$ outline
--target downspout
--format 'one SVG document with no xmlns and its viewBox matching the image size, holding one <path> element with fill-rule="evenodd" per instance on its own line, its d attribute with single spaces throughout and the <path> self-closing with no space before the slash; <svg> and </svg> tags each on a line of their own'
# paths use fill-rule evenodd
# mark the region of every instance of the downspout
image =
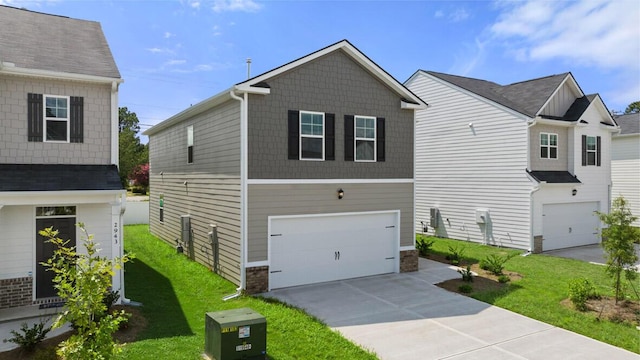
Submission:
<svg viewBox="0 0 640 360">
<path fill-rule="evenodd" d="M 246 182 L 248 165 L 247 162 L 248 146 L 247 131 L 248 133 L 247 122 L 247 106 L 248 94 L 245 92 L 243 97 L 236 95 L 233 89 L 229 93 L 232 99 L 239 100 L 241 109 L 240 114 L 241 149 L 241 167 L 240 171 L 241 183 L 241 187 L 240 200 L 241 204 L 240 239 L 240 284 L 235 293 L 230 295 L 224 296 L 222 300 L 226 301 L 238 297 L 245 286 L 246 268 L 245 270 L 246 244 L 246 216 L 247 186 Z"/>
<path fill-rule="evenodd" d="M 529 195 L 530 207 L 529 211 L 530 219 L 530 246 L 528 252 L 525 254 L 527 255 L 533 252 L 534 248 L 533 222 L 534 216 L 534 193 L 540 190 L 540 185 L 535 185 L 531 190 Z M 534 126 L 537 122 L 536 117 L 530 121 L 527 121 L 527 168 L 531 167 L 529 163 L 530 159 L 531 147 L 529 129 Z"/>
</svg>

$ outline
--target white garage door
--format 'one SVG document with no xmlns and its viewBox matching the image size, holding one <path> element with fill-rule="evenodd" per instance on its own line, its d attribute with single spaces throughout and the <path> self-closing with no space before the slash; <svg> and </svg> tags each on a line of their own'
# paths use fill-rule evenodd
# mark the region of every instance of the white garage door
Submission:
<svg viewBox="0 0 640 360">
<path fill-rule="evenodd" d="M 269 284 L 271 289 L 387 273 L 396 272 L 399 241 L 399 212 L 337 214 L 302 217 L 269 217 L 270 233 L 269 245 L 270 271 Z"/>
<path fill-rule="evenodd" d="M 599 243 L 599 230 L 600 222 L 597 216 L 594 212 L 598 209 L 598 202 L 590 202 L 586 203 L 552 204 L 543 206 L 543 249 L 544 251 Z"/>
</svg>

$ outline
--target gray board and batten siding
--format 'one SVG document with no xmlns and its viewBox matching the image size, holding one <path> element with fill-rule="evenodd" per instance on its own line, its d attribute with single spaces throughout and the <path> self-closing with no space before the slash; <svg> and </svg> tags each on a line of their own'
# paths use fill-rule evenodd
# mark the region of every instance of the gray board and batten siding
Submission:
<svg viewBox="0 0 640 360">
<path fill-rule="evenodd" d="M 236 284 L 240 282 L 240 106 L 237 101 L 231 100 L 151 136 L 149 141 L 150 151 L 150 232 L 175 246 L 175 239 L 180 237 L 181 226 L 180 216 L 190 214 L 193 232 L 195 260 L 208 266 L 213 267 L 213 252 L 208 235 L 210 224 L 217 225 L 219 242 L 219 273 Z M 187 126 L 194 126 L 194 160 L 192 164 L 187 163 Z M 160 222 L 160 195 L 163 195 L 163 222 Z"/>
<path fill-rule="evenodd" d="M 250 95 L 248 105 L 248 179 L 413 179 L 413 110 L 401 110 L 399 95 L 373 76 L 342 51 L 335 51 L 267 80 L 271 93 L 267 95 Z M 287 159 L 287 114 L 288 110 L 302 110 L 335 114 L 335 160 L 317 161 L 296 161 Z M 344 115 L 359 115 L 385 118 L 385 148 L 386 158 L 384 162 L 362 162 L 344 161 Z"/>
</svg>

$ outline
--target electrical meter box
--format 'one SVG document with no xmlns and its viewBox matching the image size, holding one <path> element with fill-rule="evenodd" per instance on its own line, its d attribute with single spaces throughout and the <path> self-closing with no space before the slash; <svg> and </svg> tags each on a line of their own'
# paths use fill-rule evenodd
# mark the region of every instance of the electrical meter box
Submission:
<svg viewBox="0 0 640 360">
<path fill-rule="evenodd" d="M 249 308 L 242 308 L 216 312 L 207 312 L 205 318 L 205 353 L 210 359 L 221 360 L 233 360 L 240 359 L 244 360 L 255 359 L 267 360 L 266 353 L 266 320 L 263 316 Z"/>
</svg>

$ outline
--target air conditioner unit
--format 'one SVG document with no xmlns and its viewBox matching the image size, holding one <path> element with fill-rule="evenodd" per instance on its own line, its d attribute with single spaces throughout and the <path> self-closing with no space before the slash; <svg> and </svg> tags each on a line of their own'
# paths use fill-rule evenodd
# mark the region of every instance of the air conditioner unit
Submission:
<svg viewBox="0 0 640 360">
<path fill-rule="evenodd" d="M 429 225 L 434 228 L 436 228 L 440 225 L 439 224 L 440 213 L 438 208 L 430 208 L 430 220 Z"/>
<path fill-rule="evenodd" d="M 485 224 L 489 222 L 489 210 L 487 209 L 483 209 L 479 208 L 475 210 L 475 216 L 477 225 L 478 224 Z"/>
</svg>

